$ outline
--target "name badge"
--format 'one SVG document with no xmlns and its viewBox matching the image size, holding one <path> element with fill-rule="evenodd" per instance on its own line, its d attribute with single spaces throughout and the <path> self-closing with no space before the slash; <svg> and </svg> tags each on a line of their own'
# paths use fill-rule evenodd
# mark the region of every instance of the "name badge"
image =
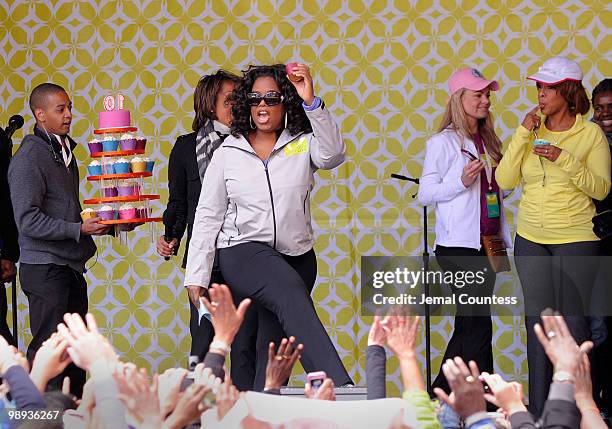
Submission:
<svg viewBox="0 0 612 429">
<path fill-rule="evenodd" d="M 500 218 L 500 207 L 497 193 L 493 192 L 487 192 L 485 195 L 486 199 L 488 218 Z"/>
</svg>

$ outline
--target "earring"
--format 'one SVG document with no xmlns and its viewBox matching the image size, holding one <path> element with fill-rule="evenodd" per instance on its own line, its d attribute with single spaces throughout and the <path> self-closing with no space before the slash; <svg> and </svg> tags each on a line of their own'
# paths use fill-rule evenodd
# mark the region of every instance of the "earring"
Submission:
<svg viewBox="0 0 612 429">
<path fill-rule="evenodd" d="M 284 121 L 285 125 L 285 129 L 287 129 L 288 123 L 288 115 L 286 112 L 285 116 L 285 120 Z"/>
<path fill-rule="evenodd" d="M 252 116 L 249 116 L 249 120 L 250 128 L 254 130 L 255 128 L 256 130 L 256 127 L 253 121 Z"/>
</svg>

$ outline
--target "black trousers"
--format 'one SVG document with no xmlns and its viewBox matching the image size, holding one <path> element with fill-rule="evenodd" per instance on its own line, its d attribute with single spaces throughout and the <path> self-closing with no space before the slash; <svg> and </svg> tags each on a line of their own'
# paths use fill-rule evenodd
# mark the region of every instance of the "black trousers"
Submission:
<svg viewBox="0 0 612 429">
<path fill-rule="evenodd" d="M 578 344 L 590 339 L 591 335 L 587 313 L 590 303 L 590 293 L 597 273 L 599 242 L 595 241 L 550 245 L 535 243 L 516 234 L 514 252 L 516 265 L 523 292 L 525 304 L 525 322 L 527 337 L 527 354 L 529 370 L 529 409 L 534 416 L 539 417 L 543 410 L 552 378 L 553 368 L 533 330 L 536 323 L 541 323 L 540 312 L 548 307 L 560 311 L 564 316 L 569 330 Z M 593 258 L 572 258 L 572 256 L 593 256 Z M 588 295 L 588 302 L 584 301 Z"/>
<path fill-rule="evenodd" d="M 268 345 L 272 340 L 277 345 L 282 337 L 286 335 L 295 337 L 297 342 L 304 345 L 301 360 L 303 367 L 307 372 L 324 370 L 337 386 L 352 382 L 341 361 L 335 348 L 317 315 L 310 293 L 316 277 L 316 257 L 313 250 L 299 256 L 293 257 L 283 255 L 265 244 L 254 242 L 250 242 L 219 250 L 219 262 L 223 275 L 238 301 L 249 296 L 257 307 L 256 346 L 257 358 L 254 390 L 263 390 L 268 356 Z"/>
<path fill-rule="evenodd" d="M 45 340 L 57 331 L 57 325 L 63 322 L 64 313 L 77 313 L 84 318 L 88 308 L 87 284 L 82 274 L 67 266 L 51 264 L 27 264 L 21 263 L 19 274 L 21 287 L 28 299 L 29 306 L 30 326 L 33 338 L 28 347 L 27 358 L 31 364 L 37 351 Z M 85 372 L 72 363 L 60 375 L 49 381 L 48 387 L 52 389 L 60 389 L 64 377 L 68 376 L 71 381 L 71 393 L 80 398 L 85 380 Z"/>
<path fill-rule="evenodd" d="M 14 337 L 9 328 L 7 320 L 8 308 L 7 303 L 6 290 L 3 286 L 5 285 L 0 282 L 0 335 L 11 345 L 15 346 L 17 345 Z"/>
<path fill-rule="evenodd" d="M 457 312 L 455 318 L 453 335 L 449 341 L 443 358 L 442 363 L 457 356 L 461 357 L 466 363 L 472 360 L 476 362 L 481 372 L 493 372 L 492 334 L 492 323 L 489 306 L 480 305 L 460 304 L 458 298 L 458 294 L 467 294 L 471 296 L 491 296 L 494 288 L 496 275 L 492 269 L 484 252 L 469 248 L 436 246 L 435 252 L 438 263 L 445 272 L 470 271 L 474 272 L 483 271 L 485 280 L 482 285 L 475 285 L 458 288 L 451 284 L 452 291 L 457 299 Z M 445 392 L 450 393 L 450 387 L 441 369 L 431 387 L 441 387 Z"/>
<path fill-rule="evenodd" d="M 257 306 L 252 304 L 248 308 L 243 323 L 234 339 L 230 356 L 230 373 L 233 383 L 239 391 L 253 390 L 255 375 L 256 349 Z M 188 298 L 190 309 L 190 332 L 192 340 L 191 355 L 197 357 L 198 362 L 202 362 L 214 337 L 214 329 L 212 323 L 204 317 L 198 322 L 198 311 Z M 226 283 L 216 263 L 217 268 L 212 270 L 210 283 L 222 284 Z M 239 299 L 234 295 L 234 300 L 237 306 Z"/>
</svg>

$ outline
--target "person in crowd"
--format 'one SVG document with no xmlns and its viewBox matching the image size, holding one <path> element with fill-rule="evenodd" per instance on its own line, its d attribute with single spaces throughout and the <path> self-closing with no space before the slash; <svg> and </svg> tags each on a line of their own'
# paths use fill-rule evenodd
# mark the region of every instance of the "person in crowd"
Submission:
<svg viewBox="0 0 612 429">
<path fill-rule="evenodd" d="M 553 57 L 543 63 L 538 72 L 527 78 L 536 82 L 538 94 L 538 105 L 529 111 L 515 133 L 496 171 L 496 177 L 500 188 L 510 190 L 521 184 L 523 189 L 519 206 L 517 231 L 514 246 L 515 261 L 524 294 L 529 374 L 529 409 L 536 417 L 542 413 L 552 375 L 552 367 L 534 333 L 534 326 L 539 320 L 539 315 L 544 308 L 556 308 L 565 315 L 568 326 L 576 341 L 580 343 L 590 338 L 590 329 L 587 315 L 598 259 L 583 257 L 599 255 L 599 241 L 593 230 L 592 218 L 596 214 L 593 199 L 602 200 L 609 193 L 611 168 L 610 151 L 603 132 L 596 124 L 583 120 L 582 116 L 589 111 L 589 100 L 581 82 L 583 75 L 578 63 L 564 57 Z"/>
<path fill-rule="evenodd" d="M 466 293 L 472 296 L 491 296 L 495 283 L 496 275 L 490 264 L 482 244 L 482 236 L 498 236 L 507 247 L 511 247 L 511 240 L 502 205 L 502 195 L 495 179 L 496 166 L 501 158 L 501 142 L 495 133 L 491 112 L 490 92 L 500 89 L 497 81 L 485 79 L 477 69 L 465 68 L 454 72 L 448 82 L 450 97 L 438 132 L 427 141 L 425 157 L 418 195 L 419 200 L 423 205 L 435 205 L 436 221 L 435 255 L 444 272 L 470 271 L 483 273 L 484 282 L 459 288 L 450 285 L 454 294 Z M 473 360 L 486 371 L 493 371 L 492 324 L 489 305 L 458 304 L 453 334 L 449 341 L 442 361 L 458 356 L 466 360 Z M 432 385 L 448 392 L 449 387 L 444 374 L 441 370 Z"/>
<path fill-rule="evenodd" d="M 16 278 L 17 273 L 16 264 L 19 259 L 19 251 L 17 227 L 15 223 L 8 181 L 8 171 L 10 160 L 12 156 L 12 145 L 11 140 L 6 134 L 4 130 L 0 128 L 0 242 L 0 285 L 11 282 Z M 6 320 L 8 308 L 5 289 L 0 290 L 0 335 L 6 339 L 11 345 L 16 345 L 15 339 L 10 331 Z"/>
<path fill-rule="evenodd" d="M 84 316 L 88 308 L 87 285 L 84 277 L 85 263 L 97 252 L 92 236 L 106 234 L 110 226 L 100 224 L 98 217 L 82 221 L 80 216 L 81 208 L 79 197 L 79 172 L 73 150 L 76 144 L 68 135 L 72 119 L 72 102 L 63 87 L 50 83 L 43 83 L 34 88 L 30 96 L 29 104 L 36 121 L 33 133 L 25 137 L 10 164 L 8 175 L 15 219 L 19 235 L 20 257 L 20 285 L 28 299 L 32 340 L 29 345 L 27 355 L 30 362 L 41 345 L 52 335 L 65 312 L 74 312 Z M 85 372 L 70 364 L 63 373 L 71 378 L 72 392 L 79 397 L 85 380 Z M 62 377 L 57 377 L 50 384 L 58 386 Z"/>
<path fill-rule="evenodd" d="M 595 345 L 593 353 L 593 383 L 596 403 L 608 417 L 612 412 L 612 372 L 609 366 L 612 356 L 612 341 L 610 337 L 612 333 L 612 308 L 610 304 L 612 295 L 608 291 L 610 279 L 612 275 L 611 266 L 609 262 L 612 255 L 612 236 L 601 240 L 600 253 L 603 257 L 595 283 L 592 301 L 595 307 L 590 324 L 593 336 L 592 340 Z M 608 78 L 598 83 L 592 91 L 593 122 L 600 126 L 604 132 L 609 146 L 612 150 L 612 79 Z M 600 201 L 593 199 L 597 213 L 602 213 L 608 210 L 612 210 L 612 194 L 608 193 L 607 197 Z"/>
<path fill-rule="evenodd" d="M 257 306 L 257 358 L 254 388 L 260 391 L 264 386 L 269 342 L 279 343 L 285 332 L 304 345 L 301 361 L 307 371 L 324 370 L 337 385 L 353 384 L 317 314 L 310 293 L 316 278 L 316 259 L 310 213 L 310 199 L 316 169 L 333 169 L 344 161 L 346 148 L 338 127 L 321 99 L 315 96 L 309 66 L 299 63 L 288 77 L 284 65 L 253 66 L 248 69 L 234 94 L 232 133 L 215 153 L 206 173 L 195 217 L 186 270 L 185 283 L 195 306 L 209 283 L 216 249 L 223 277 L 239 299 L 249 296 Z M 215 344 L 215 347 L 226 348 L 228 344 Z"/>
<path fill-rule="evenodd" d="M 201 192 L 204 175 L 215 151 L 230 133 L 232 101 L 231 95 L 241 78 L 224 70 L 220 70 L 213 74 L 204 76 L 199 81 L 194 93 L 194 107 L 195 117 L 192 124 L 193 132 L 178 138 L 170 154 L 168 172 L 169 194 L 168 204 L 163 216 L 165 232 L 157 241 L 157 253 L 167 258 L 178 253 L 182 237 L 187 229 L 187 240 L 182 266 L 186 266 L 196 209 Z M 241 390 L 250 390 L 253 386 L 255 371 L 255 352 L 254 335 L 244 337 L 239 335 L 233 348 L 231 369 L 233 382 Z M 188 368 L 192 369 L 204 358 L 214 335 L 211 323 L 207 317 L 198 317 L 198 308 L 190 302 L 190 330 L 192 341 Z M 211 283 L 225 283 L 216 262 L 211 273 Z M 256 316 L 253 306 L 250 311 L 252 320 L 247 325 L 256 325 Z"/>
</svg>

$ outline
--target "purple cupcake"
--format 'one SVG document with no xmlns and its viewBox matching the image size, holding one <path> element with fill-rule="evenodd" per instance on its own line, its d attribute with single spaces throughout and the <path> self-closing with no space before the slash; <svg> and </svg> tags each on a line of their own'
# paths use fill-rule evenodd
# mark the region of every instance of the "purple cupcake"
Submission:
<svg viewBox="0 0 612 429">
<path fill-rule="evenodd" d="M 103 148 L 103 147 L 102 143 L 98 140 L 94 139 L 89 142 L 88 143 L 88 147 L 91 155 L 98 152 L 102 152 Z"/>
<path fill-rule="evenodd" d="M 99 217 L 103 220 L 114 220 L 116 216 L 116 212 L 113 208 L 112 206 L 105 205 L 100 208 L 97 213 Z"/>
<path fill-rule="evenodd" d="M 129 133 L 126 133 L 121 136 L 120 144 L 121 148 L 121 150 L 126 151 L 130 151 L 135 150 L 136 146 L 136 142 L 137 142 L 133 135 Z"/>
<path fill-rule="evenodd" d="M 118 193 L 117 188 L 113 186 L 108 186 L 110 187 L 106 187 L 102 188 L 102 194 L 104 198 L 114 197 L 118 196 Z"/>
</svg>

